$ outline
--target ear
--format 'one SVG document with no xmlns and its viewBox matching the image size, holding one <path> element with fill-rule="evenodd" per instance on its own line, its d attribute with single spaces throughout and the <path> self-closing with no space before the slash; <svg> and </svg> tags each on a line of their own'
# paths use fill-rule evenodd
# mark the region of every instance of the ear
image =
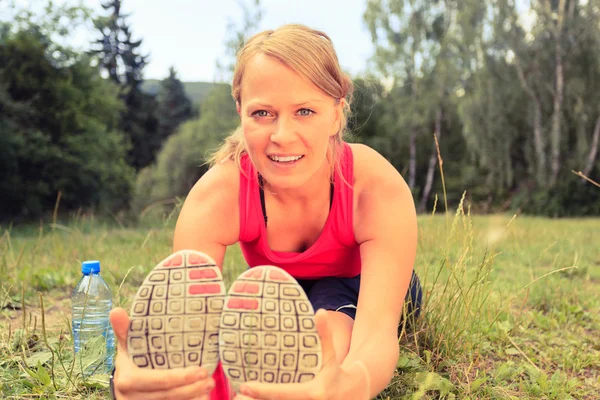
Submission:
<svg viewBox="0 0 600 400">
<path fill-rule="evenodd" d="M 242 116 L 241 115 L 241 107 L 239 101 L 236 101 L 236 108 L 238 115 Z"/>
</svg>

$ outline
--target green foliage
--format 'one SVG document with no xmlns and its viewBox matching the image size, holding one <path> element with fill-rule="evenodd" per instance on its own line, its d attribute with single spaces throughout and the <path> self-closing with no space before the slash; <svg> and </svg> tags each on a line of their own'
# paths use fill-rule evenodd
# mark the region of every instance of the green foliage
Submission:
<svg viewBox="0 0 600 400">
<path fill-rule="evenodd" d="M 390 151 L 390 146 L 381 145 L 389 141 L 389 127 L 391 122 L 385 108 L 386 100 L 384 97 L 384 89 L 377 79 L 372 77 L 359 77 L 354 80 L 354 94 L 351 106 L 351 114 L 348 123 L 348 133 L 352 141 L 358 141 L 371 146 L 379 151 L 386 149 Z M 389 159 L 390 154 L 381 153 Z"/>
<path fill-rule="evenodd" d="M 159 131 L 159 121 L 156 115 L 158 105 L 155 98 L 144 93 L 138 88 L 124 89 L 128 91 L 122 96 L 125 106 L 125 110 L 121 115 L 119 127 L 127 136 L 131 144 L 127 157 L 128 163 L 137 171 L 155 161 L 156 155 L 162 144 Z"/>
<path fill-rule="evenodd" d="M 551 189 L 528 190 L 524 188 L 516 195 L 512 205 L 513 208 L 518 209 L 527 214 L 542 215 L 555 218 L 560 217 L 568 217 L 600 215 L 600 189 L 578 177 L 574 175 L 561 180 Z"/>
<path fill-rule="evenodd" d="M 243 0 L 239 0 L 238 4 L 241 8 L 243 19 L 241 26 L 237 26 L 236 23 L 231 20 L 228 21 L 226 32 L 229 32 L 224 43 L 225 53 L 225 57 L 216 61 L 216 67 L 218 76 L 215 80 L 219 82 L 225 82 L 229 83 L 233 78 L 233 74 L 235 67 L 237 52 L 242 48 L 244 43 L 256 32 L 261 22 L 264 10 L 262 9 L 260 0 L 249 0 L 250 6 Z"/>
<path fill-rule="evenodd" d="M 458 134 L 462 129 L 462 122 L 457 115 L 457 91 L 465 74 L 460 68 L 466 53 L 465 48 L 472 38 L 462 35 L 459 19 L 461 8 L 458 3 L 420 0 L 407 3 L 397 0 L 379 0 L 368 3 L 364 18 L 376 47 L 374 59 L 378 76 L 392 82 L 379 98 L 385 103 L 382 107 L 384 129 L 377 129 L 377 135 L 368 141 L 389 160 L 405 177 L 421 212 L 434 204 L 432 193 L 441 186 L 437 175 L 438 152 L 434 137 L 438 141 L 442 154 L 452 160 L 462 160 L 465 156 L 464 139 Z M 463 182 L 460 169 L 464 164 L 449 163 L 453 166 L 461 165 L 446 175 L 457 178 L 446 188 L 455 193 L 460 193 Z M 460 200 L 453 197 L 454 205 Z"/>
<path fill-rule="evenodd" d="M 90 66 L 89 58 L 65 53 L 62 58 L 56 55 L 56 48 L 50 55 L 51 41 L 33 24 L 28 29 L 7 33 L 2 38 L 3 45 L 0 49 L 0 111 L 2 115 L 0 142 L 2 142 L 2 168 L 0 172 L 0 191 L 4 194 L 0 218 L 24 216 L 32 217 L 52 209 L 59 191 L 62 195 L 62 203 L 65 208 L 92 207 L 121 208 L 127 201 L 133 179 L 133 172 L 124 161 L 128 143 L 117 129 L 118 114 L 122 107 L 114 86 L 100 77 L 97 70 Z"/>
<path fill-rule="evenodd" d="M 559 13 L 559 2 L 525 4 L 506 0 L 493 1 L 377 0 L 367 2 L 363 18 L 377 48 L 368 72 L 354 78 L 356 88 L 348 140 L 367 144 L 381 153 L 408 181 L 419 210 L 432 210 L 443 189 L 433 133 L 438 135 L 450 207 L 459 204 L 463 190 L 467 190 L 466 202 L 477 212 L 510 209 L 554 217 L 598 214 L 597 189 L 582 182 L 569 172 L 575 169 L 596 180 L 600 170 L 600 155 L 594 155 L 596 125 L 600 126 L 600 30 L 598 2 L 564 0 L 565 12 Z M 227 85 L 216 83 L 181 83 L 173 72 L 163 82 L 145 82 L 142 77 L 148 56 L 140 53 L 141 39 L 136 39 L 118 0 L 106 0 L 103 5 L 105 15 L 98 17 L 83 7 L 49 2 L 40 15 L 12 4 L 7 7 L 8 20 L 0 22 L 0 189 L 2 194 L 0 218 L 33 217 L 52 210 L 60 191 L 62 208 L 97 207 L 110 210 L 127 209 L 132 182 L 137 179 L 135 208 L 139 210 L 152 202 L 184 195 L 205 170 L 204 158 L 237 123 Z M 259 0 L 240 2 L 244 18 L 240 27 L 230 23 L 224 58 L 218 62 L 221 78 L 229 81 L 237 49 L 259 26 L 263 12 Z M 92 20 L 99 35 L 88 53 L 99 61 L 99 70 L 90 67 L 91 59 L 61 44 L 75 28 Z M 557 95 L 558 60 L 563 59 L 564 94 Z M 194 120 L 190 121 L 189 97 L 194 101 Z M 198 117 L 199 102 L 210 115 Z M 565 15 L 562 31 L 557 30 L 559 15 Z M 225 108 L 221 111 L 209 110 L 221 101 Z M 559 171 L 555 175 L 551 161 L 559 160 Z M 108 75 L 113 85 L 100 77 Z M 216 87 L 210 97 L 207 89 Z"/>
<path fill-rule="evenodd" d="M 377 133 L 365 136 L 364 141 L 383 153 L 407 179 L 415 196 L 427 196 L 428 160 L 431 156 L 435 113 L 441 110 L 444 116 L 440 138 L 441 155 L 453 171 L 445 170 L 450 194 L 468 189 L 469 199 L 478 211 L 507 208 L 512 200 L 528 212 L 554 216 L 588 215 L 598 208 L 592 205 L 594 197 L 580 185 L 564 187 L 570 170 L 584 170 L 593 178 L 600 169 L 600 157 L 592 158 L 594 128 L 600 116 L 597 106 L 599 100 L 600 60 L 597 56 L 600 42 L 599 9 L 593 1 L 582 5 L 574 1 L 521 3 L 506 1 L 428 1 L 377 0 L 368 2 L 364 17 L 376 47 L 373 64 L 379 77 L 392 84 L 378 96 L 378 103 L 371 110 L 380 109 Z M 564 79 L 564 93 L 558 93 L 558 75 Z M 529 25 L 524 24 L 526 15 L 536 14 Z M 435 191 L 440 192 L 439 178 L 436 178 Z M 565 24 L 558 29 L 559 14 Z M 564 11 L 558 10 L 559 4 L 565 5 Z M 428 209 L 433 205 L 429 198 Z"/>
<path fill-rule="evenodd" d="M 486 68 L 476 72 L 466 81 L 466 95 L 459 100 L 459 115 L 464 124 L 462 132 L 470 159 L 476 167 L 464 170 L 466 180 L 480 186 L 483 192 L 500 193 L 515 186 L 517 181 L 528 175 L 529 161 L 535 158 L 531 134 L 531 123 L 521 111 L 528 108 L 526 96 L 521 90 L 515 90 L 514 82 L 518 79 L 515 72 L 502 60 L 495 57 L 486 57 Z"/>
<path fill-rule="evenodd" d="M 121 12 L 121 0 L 107 0 L 101 7 L 110 13 L 106 16 L 97 17 L 93 22 L 101 37 L 95 41 L 96 47 L 91 48 L 90 53 L 98 57 L 100 65 L 108 74 L 111 80 L 120 85 L 123 85 L 130 89 L 135 88 L 142 82 L 142 71 L 147 63 L 147 55 L 139 55 L 139 50 L 142 40 L 134 41 L 131 28 L 127 21 L 127 16 Z"/>
<path fill-rule="evenodd" d="M 182 82 L 177 78 L 175 70 L 172 66 L 169 72 L 169 77 L 165 78 L 160 84 L 156 97 L 158 105 L 156 114 L 159 121 L 159 135 L 162 141 L 171 135 L 178 128 L 180 124 L 191 118 L 193 113 L 192 108 L 192 104 L 190 100 L 186 95 Z"/>
<path fill-rule="evenodd" d="M 128 162 L 137 171 L 153 162 L 162 142 L 159 130 L 159 122 L 156 115 L 158 105 L 155 99 L 141 90 L 141 84 L 143 80 L 143 70 L 147 63 L 147 55 L 140 55 L 139 50 L 142 40 L 134 41 L 132 30 L 126 20 L 127 16 L 121 13 L 121 0 L 109 0 L 101 6 L 109 12 L 108 16 L 96 18 L 94 24 L 101 37 L 95 41 L 96 46 L 89 51 L 98 58 L 99 65 L 120 88 L 120 95 L 125 105 L 120 120 L 120 128 L 127 136 L 132 145 L 129 149 L 128 156 Z"/>
<path fill-rule="evenodd" d="M 186 95 L 194 105 L 194 109 L 202 103 L 215 85 L 219 85 L 219 83 L 207 82 L 182 82 L 184 89 Z M 141 87 L 144 92 L 153 96 L 156 95 L 160 86 L 160 80 L 152 79 L 145 79 L 142 83 Z"/>
<path fill-rule="evenodd" d="M 202 105 L 199 119 L 191 120 L 183 124 L 177 132 L 169 137 L 158 155 L 156 163 L 140 172 L 137 180 L 133 205 L 133 209 L 137 211 L 157 201 L 163 201 L 179 196 L 185 196 L 191 188 L 207 169 L 205 162 L 209 152 L 217 148 L 221 142 L 239 123 L 239 117 L 235 108 L 235 104 L 230 94 L 230 88 L 227 84 L 214 87 Z"/>
</svg>

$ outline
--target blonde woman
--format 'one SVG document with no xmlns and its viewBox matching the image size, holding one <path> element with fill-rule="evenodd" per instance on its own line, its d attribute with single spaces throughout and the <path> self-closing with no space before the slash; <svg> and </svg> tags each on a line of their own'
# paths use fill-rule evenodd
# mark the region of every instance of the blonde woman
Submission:
<svg viewBox="0 0 600 400">
<path fill-rule="evenodd" d="M 240 386 L 236 399 L 366 399 L 374 397 L 390 383 L 399 355 L 397 331 L 405 303 L 417 315 L 422 295 L 413 268 L 417 245 L 417 219 L 412 195 L 403 178 L 384 157 L 365 145 L 347 143 L 343 140 L 353 89 L 352 81 L 341 69 L 330 39 L 325 33 L 300 25 L 286 25 L 277 30 L 261 32 L 250 39 L 238 54 L 232 89 L 241 122 L 240 126 L 213 155 L 211 168 L 197 183 L 187 197 L 176 226 L 173 250 L 191 249 L 200 251 L 211 257 L 218 266 L 222 264 L 227 247 L 239 243 L 248 266 L 274 265 L 291 274 L 303 288 L 316 313 L 315 320 L 322 350 L 321 369 L 314 379 L 301 383 L 279 384 L 248 382 Z M 125 311 L 117 310 L 110 315 L 120 344 L 114 380 L 117 399 L 209 398 L 222 400 L 231 396 L 221 367 L 211 376 L 202 368 L 179 370 L 151 370 L 136 368 L 126 356 L 126 339 L 129 320 Z"/>
</svg>

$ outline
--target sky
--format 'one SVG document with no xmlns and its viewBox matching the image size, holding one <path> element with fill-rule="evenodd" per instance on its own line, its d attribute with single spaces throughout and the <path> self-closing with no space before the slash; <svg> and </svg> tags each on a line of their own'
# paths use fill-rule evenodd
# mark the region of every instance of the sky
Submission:
<svg viewBox="0 0 600 400">
<path fill-rule="evenodd" d="M 228 22 L 233 21 L 241 25 L 243 14 L 239 1 L 251 6 L 255 0 L 122 0 L 123 10 L 130 15 L 128 19 L 135 39 L 143 39 L 141 47 L 143 54 L 149 54 L 149 64 L 145 67 L 144 74 L 145 79 L 162 79 L 167 77 L 170 66 L 175 67 L 179 78 L 184 81 L 213 81 L 217 78 L 216 61 L 224 58 Z M 300 23 L 323 31 L 331 37 L 343 70 L 355 76 L 366 70 L 374 50 L 370 35 L 362 18 L 368 0 L 261 0 L 263 15 L 259 30 L 274 29 L 287 23 Z M 99 36 L 91 25 L 74 31 L 69 39 L 71 44 L 77 48 L 88 49 L 89 43 Z M 53 0 L 55 4 L 75 4 L 80 1 L 98 13 L 106 13 L 99 4 L 106 0 Z M 40 10 L 48 0 L 11 0 L 19 6 Z M 531 15 L 527 14 L 526 0 L 516 0 L 525 26 L 531 24 Z"/>
<path fill-rule="evenodd" d="M 213 81 L 216 77 L 216 62 L 224 56 L 224 44 L 227 38 L 227 26 L 230 19 L 241 24 L 243 13 L 237 0 L 123 0 L 123 10 L 130 15 L 129 20 L 134 38 L 143 40 L 141 48 L 144 53 L 150 53 L 150 61 L 144 71 L 145 79 L 162 79 L 166 77 L 170 66 L 174 66 L 180 79 L 184 81 Z M 263 15 L 259 30 L 274 29 L 286 23 L 300 23 L 323 31 L 331 37 L 343 69 L 354 76 L 366 69 L 367 62 L 373 53 L 373 47 L 369 33 L 362 19 L 367 0 L 261 0 Z M 72 35 L 72 44 L 78 47 L 84 47 L 98 35 L 91 29 L 80 29 Z M 84 4 L 98 12 L 105 12 L 100 6 L 102 0 L 83 0 Z M 16 0 L 19 5 L 45 4 L 44 0 Z M 75 0 L 55 0 L 55 3 L 75 4 Z M 253 4 L 253 0 L 244 0 L 246 4 Z"/>
</svg>

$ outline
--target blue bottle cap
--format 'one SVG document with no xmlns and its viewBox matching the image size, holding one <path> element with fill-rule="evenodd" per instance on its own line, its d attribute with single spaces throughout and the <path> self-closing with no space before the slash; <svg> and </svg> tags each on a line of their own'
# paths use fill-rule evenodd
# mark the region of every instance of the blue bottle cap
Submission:
<svg viewBox="0 0 600 400">
<path fill-rule="evenodd" d="M 96 260 L 93 260 L 89 261 L 84 261 L 82 264 L 82 274 L 87 275 L 91 273 L 99 273 L 100 271 L 100 262 Z"/>
</svg>

